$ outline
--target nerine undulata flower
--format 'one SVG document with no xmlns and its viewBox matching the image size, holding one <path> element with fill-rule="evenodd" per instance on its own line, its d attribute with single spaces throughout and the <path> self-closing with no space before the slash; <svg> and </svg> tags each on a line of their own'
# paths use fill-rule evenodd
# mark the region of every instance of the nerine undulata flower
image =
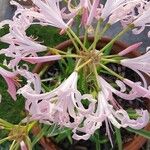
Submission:
<svg viewBox="0 0 150 150">
<path fill-rule="evenodd" d="M 126 24 L 128 24 L 131 17 L 133 16 L 133 13 L 136 7 L 137 6 L 141 4 L 143 2 L 140 0 L 131 0 L 127 1 L 124 1 L 124 3 L 120 3 L 122 4 L 117 7 L 119 8 L 115 8 L 109 18 L 109 19 L 108 23 L 113 24 L 119 21 L 120 21 L 124 20 L 128 18 L 128 22 L 126 22 Z M 123 25 L 124 26 L 125 26 L 125 21 Z M 132 16 L 131 15 L 132 13 Z"/>
<path fill-rule="evenodd" d="M 106 116 L 104 112 L 104 110 L 102 106 L 102 103 L 101 98 L 99 93 L 98 95 L 98 99 L 96 105 L 95 103 L 95 108 L 92 113 L 86 114 L 84 116 L 84 121 L 82 125 L 82 126 L 74 128 L 73 131 L 74 135 L 73 133 L 73 138 L 77 140 L 81 140 L 81 139 L 85 140 L 89 139 L 91 135 L 95 133 L 95 131 L 101 127 L 103 122 L 106 118 Z"/>
<path fill-rule="evenodd" d="M 150 71 L 150 63 L 149 65 L 150 61 L 150 51 L 148 51 L 148 52 L 138 57 L 134 58 L 130 58 L 124 59 L 120 61 L 121 65 L 122 65 L 131 69 L 138 73 L 139 75 L 142 79 L 144 83 L 145 86 L 146 84 L 146 82 L 144 76 L 140 73 L 142 72 L 148 75 L 149 75 Z"/>
<path fill-rule="evenodd" d="M 113 1 L 111 0 L 107 0 L 102 11 L 101 18 L 105 20 L 106 19 L 120 6 L 126 3 L 128 1 L 126 0 L 117 0 Z"/>
<path fill-rule="evenodd" d="M 18 28 L 20 30 L 25 31 L 31 24 L 33 20 L 33 17 L 28 17 L 23 15 L 22 12 L 26 10 L 26 8 L 25 8 L 15 1 L 13 0 L 11 0 L 10 3 L 12 5 L 16 6 L 17 8 L 13 17 L 12 20 L 8 20 L 8 19 L 5 20 L 0 22 L 0 27 L 1 29 L 4 25 L 8 24 L 9 26 L 9 30 L 11 30 L 14 26 Z"/>
<path fill-rule="evenodd" d="M 124 78 L 122 81 L 118 80 L 117 79 L 116 83 L 120 89 L 120 90 L 121 91 L 117 90 L 108 83 L 102 78 L 99 79 L 99 80 L 102 85 L 106 85 L 104 86 L 107 87 L 108 91 L 109 90 L 114 94 L 120 97 L 125 100 L 136 100 L 134 99 L 142 97 L 149 98 L 150 98 L 150 90 L 147 89 L 147 87 L 143 87 L 141 84 L 141 82 L 134 82 L 128 79 Z M 127 90 L 127 89 L 126 85 L 130 87 L 131 88 L 130 92 L 126 92 Z"/>
<path fill-rule="evenodd" d="M 77 72 L 73 72 L 60 86 L 50 92 L 40 94 L 31 88 L 31 83 L 29 83 L 18 91 L 18 93 L 22 94 L 26 99 L 26 108 L 29 112 L 32 117 L 31 118 L 31 119 L 40 120 L 40 122 L 49 123 L 47 124 L 55 123 L 59 125 L 68 127 L 73 128 L 74 128 L 80 125 L 84 118 L 84 114 L 87 114 L 93 111 L 95 102 L 91 96 L 89 95 L 81 95 L 79 91 L 77 89 L 77 81 L 78 77 Z M 90 103 L 89 108 L 85 109 L 81 101 L 83 99 L 87 99 Z M 36 86 L 36 83 L 33 85 Z"/>
<path fill-rule="evenodd" d="M 130 13 L 125 16 L 121 21 L 121 22 L 123 26 L 123 27 L 127 25 L 132 23 L 143 14 L 143 12 L 147 10 L 149 8 L 150 4 L 149 0 L 133 0 L 133 3 L 137 3 L 137 6 L 136 4 L 134 9 L 131 9 Z"/>
<path fill-rule="evenodd" d="M 71 4 L 72 5 L 71 1 L 73 0 L 69 0 L 68 3 L 68 7 L 69 13 L 67 14 L 64 12 L 66 8 L 63 8 L 62 10 L 62 14 L 64 19 L 68 19 L 73 18 L 80 12 L 82 15 L 81 23 L 85 26 L 90 26 L 94 18 L 99 19 L 100 17 L 101 8 L 102 6 L 100 4 L 100 0 L 93 0 L 93 2 L 91 2 L 88 0 L 80 0 L 79 4 L 73 8 L 72 8 Z"/>
<path fill-rule="evenodd" d="M 32 57 L 36 57 L 36 58 L 36 62 L 38 60 L 37 57 L 38 57 L 37 53 L 39 52 L 46 51 L 47 49 L 47 47 L 38 43 L 32 39 L 33 38 L 27 36 L 25 31 L 21 30 L 14 24 L 12 28 L 10 29 L 10 33 L 7 34 L 0 38 L 0 40 L 6 43 L 10 44 L 8 48 L 0 50 L 0 54 L 5 54 L 6 57 L 10 57 L 11 58 L 10 62 L 8 66 L 11 68 L 13 68 L 18 65 L 18 64 L 21 60 L 22 59 L 26 60 L 26 57 L 31 57 L 28 59 L 32 60 L 35 59 L 35 58 Z M 54 59 L 54 57 L 53 55 L 51 59 L 50 56 L 49 57 L 49 62 L 52 59 L 53 61 Z M 60 56 L 57 57 L 56 60 L 61 58 L 60 57 Z M 38 58 L 40 59 L 39 61 L 42 59 Z"/>
<path fill-rule="evenodd" d="M 21 13 L 24 15 L 29 17 L 33 17 L 34 19 L 33 25 L 34 24 L 48 25 L 53 26 L 59 28 L 64 30 L 64 29 L 68 28 L 68 24 L 69 24 L 71 20 L 67 23 L 66 24 L 62 18 L 60 7 L 59 5 L 60 1 L 58 0 L 33 0 L 34 5 L 38 8 L 37 9 L 35 12 L 35 10 L 27 9 L 23 12 Z"/>
<path fill-rule="evenodd" d="M 108 118 L 112 123 L 114 125 L 118 128 L 121 127 L 134 126 L 135 129 L 143 128 L 148 123 L 149 117 L 148 112 L 147 110 L 143 111 L 144 110 L 140 111 L 138 109 L 137 114 L 139 111 L 139 114 L 144 114 L 141 116 L 142 115 L 138 115 L 140 116 L 137 120 L 133 120 L 131 121 L 126 111 L 120 106 L 119 105 L 114 98 L 112 94 L 113 94 L 111 90 L 110 90 L 107 82 L 101 77 L 100 76 L 98 80 L 100 85 L 104 85 L 100 87 L 102 88 L 103 98 L 101 99 L 105 100 L 105 102 L 103 101 L 102 105 L 106 107 L 103 108 L 105 108 L 109 107 L 110 109 L 106 109 L 106 111 L 108 110 L 108 114 L 107 113 L 108 117 L 107 115 Z M 134 83 L 132 81 L 125 79 L 124 81 L 128 86 L 132 87 L 134 86 L 130 85 Z M 117 123 L 117 120 L 114 120 L 113 116 L 109 113 L 109 112 L 111 109 L 112 114 L 114 114 L 115 117 L 119 120 L 120 120 L 121 124 Z M 119 95 L 115 93 L 117 96 L 121 96 Z M 128 121 L 126 122 L 126 124 L 124 120 Z M 139 92 L 137 89 L 137 93 Z M 114 112 L 114 108 L 116 109 Z M 113 106 L 109 105 L 112 104 Z M 124 88 L 123 92 L 125 90 Z M 142 118 L 143 120 L 143 121 L 141 120 Z M 129 84 L 130 82 L 131 84 Z M 136 121 L 136 125 L 135 123 Z M 118 84 L 119 86 L 119 83 Z"/>
<path fill-rule="evenodd" d="M 112 91 L 109 89 L 108 84 L 103 78 L 99 77 L 98 81 L 101 86 L 102 90 L 99 94 L 100 94 L 100 98 L 102 110 L 104 111 L 103 114 L 105 114 L 107 120 L 105 120 L 106 126 L 106 131 L 110 140 L 113 146 L 109 129 L 109 123 L 107 122 L 111 122 L 115 127 L 119 128 L 124 127 L 122 128 L 130 127 L 134 129 L 140 129 L 144 127 L 148 124 L 149 120 L 149 114 L 147 110 L 136 110 L 136 113 L 140 116 L 136 119 L 130 119 L 130 118 L 127 112 L 119 105 L 115 99 L 112 94 Z"/>
<path fill-rule="evenodd" d="M 133 23 L 136 28 L 134 29 L 133 30 L 134 35 L 135 34 L 139 34 L 140 33 L 144 30 L 146 26 L 150 26 L 150 12 L 149 14 L 150 10 L 150 5 L 146 10 L 142 12 L 139 16 Z"/>
<path fill-rule="evenodd" d="M 122 95 L 117 93 L 122 93 L 123 96 L 125 94 L 122 92 L 126 90 L 126 87 L 121 87 L 121 91 L 119 92 L 115 92 L 115 91 L 102 77 L 98 77 L 99 86 L 101 87 L 101 91 L 98 94 L 97 102 L 95 105 L 96 110 L 89 114 L 85 114 L 85 119 L 81 127 L 74 128 L 73 133 L 74 131 L 73 137 L 74 139 L 79 140 L 83 139 L 86 140 L 98 129 L 101 127 L 103 122 L 107 123 L 106 124 L 106 131 L 110 140 L 112 145 L 113 145 L 109 129 L 109 125 L 111 125 L 107 122 L 111 122 L 115 127 L 119 128 L 124 127 L 122 128 L 130 127 L 136 129 L 140 129 L 146 126 L 149 121 L 149 114 L 147 110 L 136 110 L 136 113 L 140 116 L 136 119 L 130 119 L 129 115 L 128 114 L 117 102 L 114 97 L 113 94 L 114 92 L 117 96 L 121 96 Z M 118 80 L 118 85 L 122 86 L 123 83 L 121 83 Z M 128 85 L 132 87 L 132 85 L 129 85 L 128 83 Z"/>
</svg>

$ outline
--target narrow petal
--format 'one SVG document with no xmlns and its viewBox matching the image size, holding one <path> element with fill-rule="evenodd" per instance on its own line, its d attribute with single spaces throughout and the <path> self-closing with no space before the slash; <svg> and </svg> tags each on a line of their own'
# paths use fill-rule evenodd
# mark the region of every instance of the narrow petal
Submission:
<svg viewBox="0 0 150 150">
<path fill-rule="evenodd" d="M 52 56 L 48 56 L 36 57 L 22 57 L 22 60 L 32 63 L 32 64 L 39 63 L 47 62 L 61 59 L 61 55 L 50 55 Z"/>
<path fill-rule="evenodd" d="M 125 49 L 119 53 L 118 54 L 119 56 L 123 56 L 133 51 L 138 49 L 139 47 L 140 45 L 141 47 L 142 42 L 140 42 L 135 44 L 134 44 Z"/>
</svg>

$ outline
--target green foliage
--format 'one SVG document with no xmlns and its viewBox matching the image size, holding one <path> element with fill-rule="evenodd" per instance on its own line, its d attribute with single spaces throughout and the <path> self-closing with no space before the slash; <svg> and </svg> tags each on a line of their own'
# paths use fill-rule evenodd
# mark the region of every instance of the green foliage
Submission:
<svg viewBox="0 0 150 150">
<path fill-rule="evenodd" d="M 20 122 L 21 119 L 25 116 L 24 113 L 24 101 L 22 97 L 18 96 L 18 97 L 17 101 L 12 100 L 12 99 L 8 93 L 7 92 L 7 86 L 5 82 L 1 76 L 0 78 L 0 92 L 2 96 L 2 102 L 0 104 L 0 118 L 7 120 L 7 121 L 12 123 L 16 123 Z"/>
<path fill-rule="evenodd" d="M 129 114 L 130 119 L 138 119 L 136 118 L 141 117 L 139 115 L 134 109 L 130 108 L 127 110 L 128 116 Z"/>
<path fill-rule="evenodd" d="M 65 35 L 60 36 L 59 34 L 59 30 L 53 27 L 47 26 L 35 25 L 33 25 L 26 30 L 28 31 L 26 31 L 28 36 L 31 36 L 35 38 L 36 39 L 37 37 L 37 41 L 43 42 L 41 43 L 47 46 L 52 47 L 53 47 L 62 42 L 68 39 L 69 38 Z"/>
<path fill-rule="evenodd" d="M 149 131 L 142 129 L 139 130 L 133 129 L 129 127 L 127 127 L 126 130 L 127 130 L 134 133 L 142 136 L 148 139 L 150 139 L 150 131 Z"/>
<path fill-rule="evenodd" d="M 116 139 L 118 146 L 118 150 L 122 150 L 123 149 L 122 146 L 123 145 L 121 135 L 120 129 L 119 129 L 115 127 L 114 126 L 116 135 Z"/>
<path fill-rule="evenodd" d="M 105 136 L 101 135 L 100 131 L 98 129 L 90 138 L 91 141 L 95 143 L 96 149 L 96 150 L 100 150 L 101 149 L 101 145 L 104 144 L 105 144 L 109 141 L 108 140 Z"/>
<path fill-rule="evenodd" d="M 111 45 L 106 49 L 105 48 L 104 55 L 106 55 L 106 56 L 110 54 L 113 46 L 113 44 Z"/>
<path fill-rule="evenodd" d="M 55 142 L 59 143 L 60 142 L 67 138 L 69 143 L 72 144 L 72 133 L 71 129 L 67 128 L 60 127 L 56 125 L 50 125 L 52 126 L 48 125 L 43 125 L 42 129 L 41 130 L 36 137 L 35 136 L 32 143 L 32 147 L 34 147 L 37 142 L 44 136 L 50 137 L 54 137 Z"/>
</svg>

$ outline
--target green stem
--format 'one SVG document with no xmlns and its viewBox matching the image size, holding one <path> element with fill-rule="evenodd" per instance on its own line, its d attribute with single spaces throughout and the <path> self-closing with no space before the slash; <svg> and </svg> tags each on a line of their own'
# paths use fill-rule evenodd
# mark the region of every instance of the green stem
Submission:
<svg viewBox="0 0 150 150">
<path fill-rule="evenodd" d="M 120 60 L 109 59 L 101 58 L 102 61 L 114 63 L 120 64 Z"/>
<path fill-rule="evenodd" d="M 97 41 L 99 40 L 99 36 L 98 35 L 100 26 L 103 21 L 104 20 L 100 19 L 97 24 L 94 38 L 94 41 L 92 45 L 93 45 L 93 49 L 97 48 L 96 47 Z"/>
<path fill-rule="evenodd" d="M 96 85 L 97 91 L 100 91 L 100 86 L 97 79 L 98 79 L 98 75 L 96 67 L 94 63 L 93 64 L 93 68 L 95 76 L 96 81 Z"/>
<path fill-rule="evenodd" d="M 39 75 L 40 77 L 43 76 L 43 75 L 49 67 L 49 65 L 45 65 L 43 69 L 40 71 Z"/>
<path fill-rule="evenodd" d="M 0 124 L 1 124 L 8 127 L 13 128 L 14 125 L 2 119 L 0 119 Z"/>
<path fill-rule="evenodd" d="M 27 136 L 26 135 L 25 142 L 27 144 L 28 150 L 32 150 L 32 144 L 30 138 Z"/>
<path fill-rule="evenodd" d="M 80 53 L 80 50 L 74 39 L 71 34 L 67 31 L 66 34 L 67 32 L 67 34 L 71 40 L 74 46 L 78 53 L 79 51 Z"/>
<path fill-rule="evenodd" d="M 68 28 L 68 30 L 72 35 L 81 47 L 84 51 L 88 51 L 87 50 L 84 45 L 83 45 L 81 41 L 71 29 L 72 28 Z"/>
<path fill-rule="evenodd" d="M 67 52 L 62 51 L 55 48 L 49 48 L 47 49 L 53 53 L 59 54 L 57 53 L 63 54 L 67 54 Z"/>
<path fill-rule="evenodd" d="M 118 57 L 122 57 L 118 55 L 116 53 L 115 55 L 111 55 L 105 56 L 106 55 L 102 56 L 105 58 L 109 58 Z"/>
<path fill-rule="evenodd" d="M 129 25 L 118 34 L 105 46 L 101 49 L 99 53 L 101 53 L 105 51 L 107 49 L 117 40 L 124 34 L 133 28 L 134 28 L 134 25 L 131 24 Z"/>
<path fill-rule="evenodd" d="M 123 150 L 122 145 L 122 139 L 120 129 L 119 129 L 115 127 L 116 134 L 116 138 L 118 145 L 118 150 Z"/>
<path fill-rule="evenodd" d="M 20 145 L 19 141 L 18 143 L 17 141 L 14 146 L 14 150 L 18 150 Z"/>
<path fill-rule="evenodd" d="M 75 71 L 77 69 L 80 64 L 82 60 L 81 58 L 80 58 L 77 63 L 75 67 Z"/>
<path fill-rule="evenodd" d="M 81 69 L 86 65 L 90 63 L 91 61 L 92 63 L 92 59 L 90 59 L 75 69 L 76 73 L 77 72 Z"/>
<path fill-rule="evenodd" d="M 93 49 L 95 49 L 97 42 L 101 39 L 105 32 L 109 29 L 111 25 L 110 24 L 106 24 L 106 25 L 100 33 L 101 34 L 97 34 L 96 40 L 94 42 L 89 48 L 89 50 L 92 49 L 93 46 Z"/>
<path fill-rule="evenodd" d="M 14 140 L 11 145 L 9 149 L 10 150 L 14 150 L 14 147 L 16 143 L 16 141 Z"/>
<path fill-rule="evenodd" d="M 96 30 L 94 43 L 92 44 L 90 48 L 94 47 L 92 48 L 95 49 L 96 47 L 97 42 L 101 39 L 105 32 L 109 29 L 111 25 L 110 24 L 106 24 L 102 31 L 101 31 L 99 35 L 99 29 L 102 22 L 103 24 L 103 20 L 101 20 L 98 26 L 99 26 Z"/>
<path fill-rule="evenodd" d="M 88 35 L 87 29 L 85 29 L 84 40 L 84 46 L 86 46 L 87 39 Z"/>
<path fill-rule="evenodd" d="M 28 125 L 28 130 L 27 128 L 28 132 L 35 126 L 36 123 L 37 125 L 37 121 L 34 121 Z"/>
<path fill-rule="evenodd" d="M 80 34 L 80 24 L 81 20 L 80 22 L 80 18 L 79 14 L 76 18 L 77 22 L 76 29 L 76 33 L 78 37 Z"/>
<path fill-rule="evenodd" d="M 68 57 L 81 58 L 83 58 L 83 56 L 81 56 L 73 54 L 68 54 L 70 55 L 62 55 L 60 56 L 64 58 Z"/>
<path fill-rule="evenodd" d="M 116 73 L 115 72 L 104 65 L 100 63 L 100 66 L 104 69 L 109 72 L 114 76 L 115 76 L 121 80 L 125 79 L 124 78 Z"/>
<path fill-rule="evenodd" d="M 12 136 L 9 136 L 0 140 L 0 144 L 1 144 L 6 141 L 12 138 Z"/>
</svg>

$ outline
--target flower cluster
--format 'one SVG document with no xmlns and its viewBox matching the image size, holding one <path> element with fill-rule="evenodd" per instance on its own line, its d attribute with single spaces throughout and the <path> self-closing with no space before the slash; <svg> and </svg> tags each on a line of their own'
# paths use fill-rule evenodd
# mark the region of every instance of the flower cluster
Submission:
<svg viewBox="0 0 150 150">
<path fill-rule="evenodd" d="M 143 43 L 141 42 L 134 44 L 123 50 L 119 53 L 114 55 L 108 54 L 107 56 L 108 48 L 125 33 L 130 30 L 132 30 L 134 34 L 138 34 L 144 30 L 144 28 L 150 24 L 150 4 L 149 0 L 107 0 L 104 5 L 100 3 L 100 0 L 80 0 L 76 5 L 70 0 L 67 1 L 67 6 L 63 8 L 61 6 L 62 0 L 32 0 L 33 4 L 31 7 L 27 8 L 12 0 L 11 0 L 11 4 L 16 6 L 17 9 L 12 20 L 5 20 L 0 23 L 0 27 L 2 28 L 7 24 L 9 27 L 9 33 L 0 38 L 0 41 L 9 44 L 8 48 L 2 49 L 0 51 L 0 55 L 4 55 L 9 61 L 0 65 L 0 74 L 5 80 L 8 86 L 8 91 L 14 100 L 18 99 L 15 95 L 20 94 L 25 98 L 25 109 L 29 112 L 29 116 L 23 121 L 32 121 L 36 120 L 49 125 L 56 124 L 65 127 L 71 128 L 73 132 L 73 138 L 77 140 L 83 139 L 86 140 L 90 138 L 90 136 L 94 134 L 97 129 L 101 128 L 103 123 L 105 123 L 106 131 L 112 145 L 113 145 L 111 137 L 110 127 L 113 125 L 117 128 L 123 128 L 130 127 L 134 129 L 140 129 L 145 127 L 149 121 L 149 111 L 141 109 L 136 109 L 137 118 L 131 118 L 126 110 L 118 102 L 116 96 L 126 101 L 133 101 L 139 98 L 150 98 L 150 93 L 148 84 L 145 78 L 145 74 L 149 76 L 150 70 L 150 51 L 136 58 L 126 58 L 126 54 L 135 50 Z M 66 58 L 67 57 L 72 57 L 76 62 L 74 70 L 64 81 L 51 91 L 45 92 L 41 86 L 41 80 L 38 74 L 30 72 L 28 63 L 35 64 L 53 61 L 58 61 Z M 52 26 L 60 29 L 60 34 L 67 34 L 74 46 L 74 50 L 71 54 L 52 47 L 47 47 L 32 37 L 30 37 L 26 34 L 26 30 L 33 24 L 38 24 L 44 26 Z M 121 22 L 122 26 L 122 31 L 118 34 L 105 46 L 99 50 L 96 45 L 111 25 L 117 22 Z M 142 80 L 134 82 L 123 76 L 119 75 L 106 65 L 110 63 L 119 64 L 128 68 L 129 68 L 139 75 Z M 78 83 L 79 79 L 82 74 L 87 74 L 84 76 L 90 76 L 92 73 L 92 79 L 94 86 L 94 92 L 91 92 L 90 86 L 86 83 L 88 91 L 89 92 L 81 91 Z M 79 15 L 81 22 L 80 26 L 85 30 L 85 35 L 83 41 L 78 37 L 72 29 L 76 19 Z M 89 29 L 95 26 L 93 22 L 98 25 L 94 31 L 94 40 L 88 48 L 88 39 Z M 117 81 L 112 85 L 102 76 L 99 70 L 107 72 Z M 19 81 L 20 75 L 26 79 L 26 85 L 22 85 Z M 50 51 L 51 55 L 40 55 L 44 52 Z M 105 25 L 104 29 L 99 32 L 101 23 Z M 24 141 L 21 141 L 20 145 L 24 145 Z M 86 105 L 82 102 L 86 100 Z"/>
</svg>

